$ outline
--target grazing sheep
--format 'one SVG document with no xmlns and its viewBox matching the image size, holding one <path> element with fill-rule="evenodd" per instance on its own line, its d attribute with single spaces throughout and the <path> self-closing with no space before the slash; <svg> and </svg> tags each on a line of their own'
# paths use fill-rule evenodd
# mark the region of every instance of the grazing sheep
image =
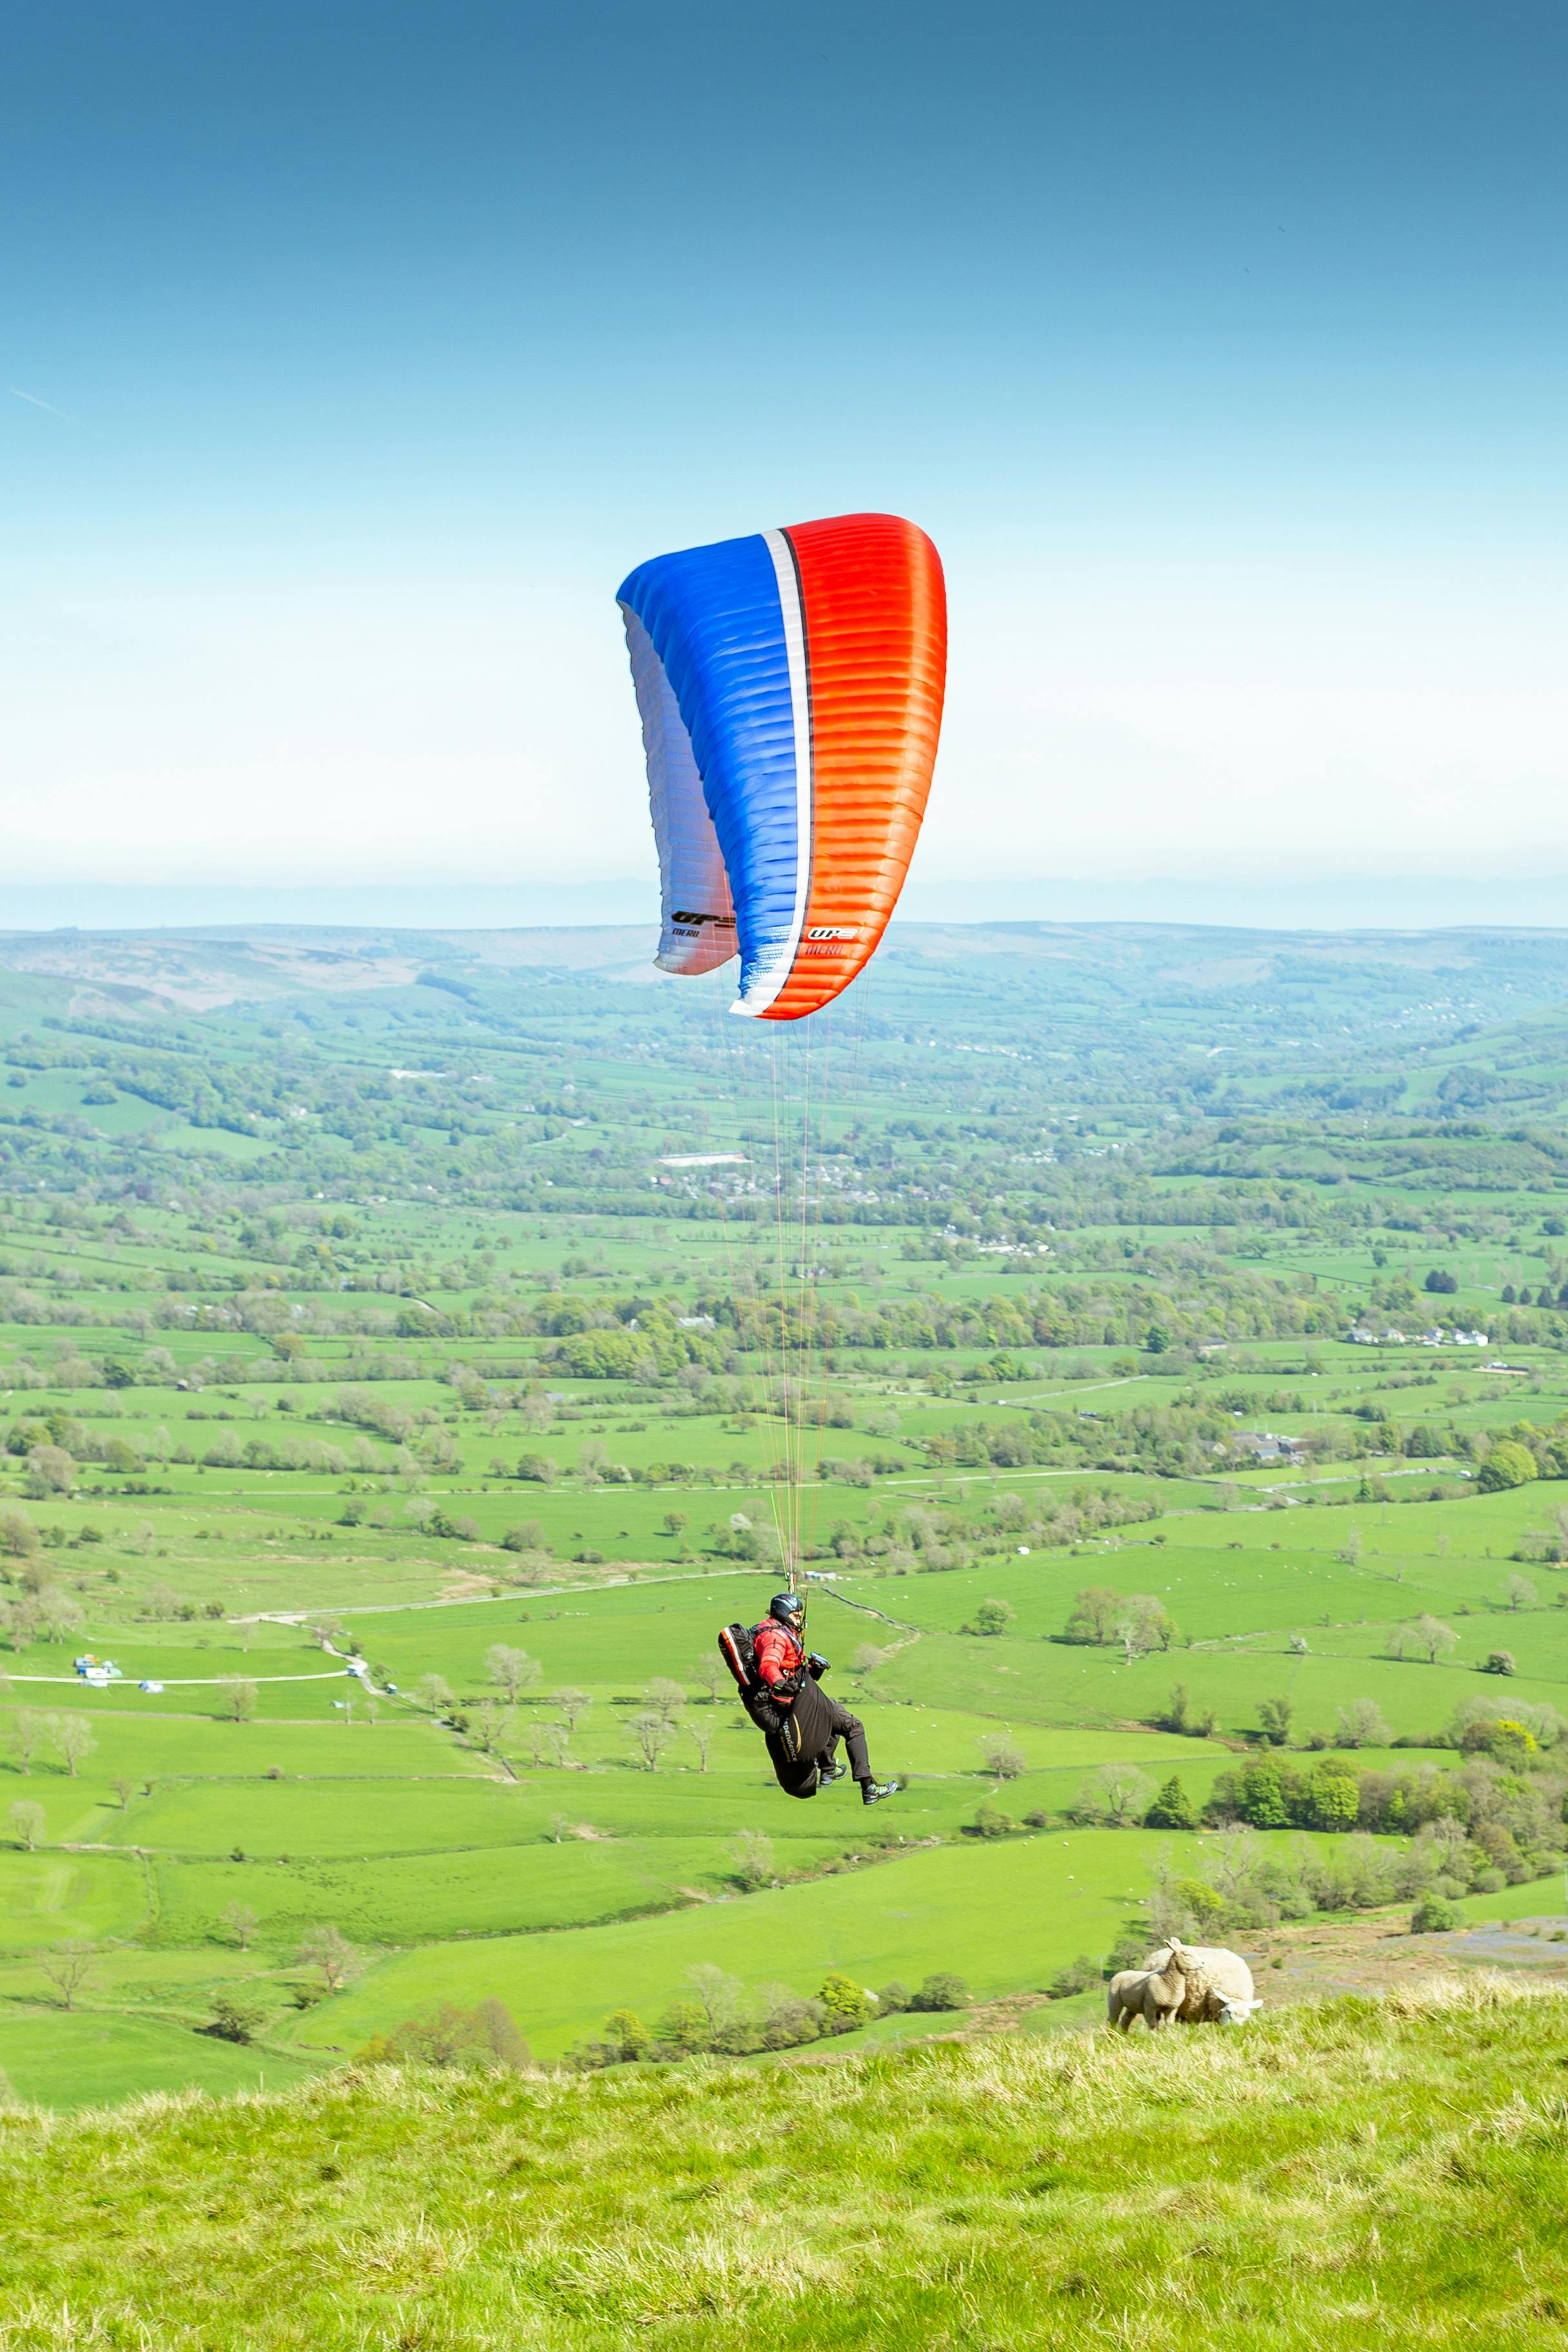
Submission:
<svg viewBox="0 0 1568 2352">
<path fill-rule="evenodd" d="M 1244 2024 L 1262 2005 L 1261 2000 L 1233 1997 L 1211 1989 L 1204 1995 L 1201 2006 L 1195 2010 L 1184 2007 L 1176 2012 L 1186 2021 L 1202 2021 L 1224 2024 Z"/>
<path fill-rule="evenodd" d="M 1183 2021 L 1244 2022 L 1258 2006 L 1251 1973 L 1244 1958 L 1224 1948 L 1190 1947 L 1173 1936 L 1166 1946 L 1151 1957 L 1146 1968 L 1151 1985 L 1159 1989 L 1151 1995 Z"/>
</svg>

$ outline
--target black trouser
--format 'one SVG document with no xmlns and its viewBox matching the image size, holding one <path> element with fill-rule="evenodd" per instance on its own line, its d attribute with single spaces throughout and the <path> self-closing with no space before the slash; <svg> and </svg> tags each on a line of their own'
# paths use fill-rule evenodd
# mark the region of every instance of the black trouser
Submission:
<svg viewBox="0 0 1568 2352">
<path fill-rule="evenodd" d="M 746 1701 L 748 1712 L 766 1735 L 769 1754 L 781 1786 L 790 1794 L 804 1798 L 817 1793 L 819 1767 L 832 1763 L 840 1738 L 846 1744 L 851 1773 L 859 1782 L 872 1780 L 866 1735 L 859 1719 L 827 1696 L 816 1682 L 806 1681 L 789 1707 L 781 1707 L 764 1690 L 754 1693 Z"/>
<path fill-rule="evenodd" d="M 850 1771 L 857 1782 L 869 1780 L 873 1777 L 869 1764 L 866 1734 L 861 1721 L 834 1700 L 819 1693 L 828 1711 L 832 1733 L 819 1760 L 829 1765 L 834 1760 L 839 1738 L 845 1741 Z"/>
</svg>

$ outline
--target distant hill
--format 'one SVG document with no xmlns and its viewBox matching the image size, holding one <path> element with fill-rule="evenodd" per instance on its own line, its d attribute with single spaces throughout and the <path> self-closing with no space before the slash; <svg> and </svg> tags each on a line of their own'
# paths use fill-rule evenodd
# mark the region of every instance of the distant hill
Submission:
<svg viewBox="0 0 1568 2352">
<path fill-rule="evenodd" d="M 77 1008 L 96 998 L 122 1010 L 205 1012 L 233 1004 L 317 994 L 331 997 L 411 986 L 430 966 L 458 966 L 497 974 L 531 968 L 640 976 L 649 965 L 658 936 L 651 926 L 588 927 L 463 933 L 277 926 L 162 931 L 0 933 L 0 969 L 69 985 Z"/>
<path fill-rule="evenodd" d="M 895 922 L 870 983 L 874 997 L 927 980 L 931 965 L 965 974 L 969 992 L 1022 986 L 1032 1003 L 1073 998 L 1086 988 L 1105 1004 L 1262 998 L 1285 1013 L 1326 992 L 1344 1010 L 1373 996 L 1382 1013 L 1407 1018 L 1423 1010 L 1457 1023 L 1532 1011 L 1568 1000 L 1568 930 L 1493 929 L 1324 932 L 1173 924 L 1005 922 L 959 923 Z M 332 995 L 410 985 L 430 966 L 497 976 L 539 970 L 659 982 L 649 969 L 657 935 L 652 923 L 476 929 L 254 924 L 157 930 L 0 931 L 0 970 L 67 983 L 127 1003 L 195 1010 L 300 994 Z"/>
<path fill-rule="evenodd" d="M 589 2352 L 647 2341 L 695 2352 L 806 2352 L 835 2347 L 1178 2346 L 1190 2352 L 1368 2352 L 1368 2347 L 1524 2347 L 1561 2341 L 1568 2307 L 1561 2221 L 1568 1994 L 1482 1978 L 1434 1983 L 1381 2004 L 1343 1999 L 1237 2029 L 993 2039 L 784 2070 L 736 2065 L 584 2080 L 349 2071 L 279 2097 L 153 2099 L 64 2121 L 9 2114 L 0 2143 L 5 2215 L 0 2275 L 17 2344 L 199 2344 L 211 2352 L 344 2352 L 369 2345 Z"/>
<path fill-rule="evenodd" d="M 1025 1145 L 1064 1119 L 1110 1121 L 1119 1155 L 1134 1138 L 1155 1174 L 1239 1174 L 1234 1147 L 1247 1147 L 1246 1172 L 1328 1180 L 1394 1170 L 1408 1142 L 1438 1139 L 1445 1161 L 1460 1127 L 1510 1130 L 1528 1159 L 1509 1162 L 1508 1181 L 1556 1181 L 1555 1136 L 1568 1112 L 1568 929 L 1315 933 L 1174 924 L 897 923 L 867 974 L 816 1022 L 777 1027 L 729 1021 L 733 969 L 682 982 L 655 971 L 651 925 L 458 930 L 250 925 L 153 931 L 0 932 L 0 1049 L 15 1062 L 1 1118 L 39 1180 L 77 1185 L 110 1136 L 114 1181 L 147 1181 L 171 1144 L 221 1176 L 268 1150 L 311 1189 L 332 1187 L 345 1173 L 324 1138 L 397 1139 L 405 1157 L 377 1171 L 377 1185 L 448 1181 L 447 1135 L 489 1139 L 496 1175 L 538 1137 L 516 1120 L 542 1111 L 551 1071 L 593 1091 L 618 1071 L 605 1111 L 662 1093 L 675 1136 L 685 1134 L 695 1104 L 733 1088 L 744 1057 L 800 1055 L 816 1038 L 844 1037 L 855 1054 L 860 1099 L 948 1118 L 1011 1119 Z M 430 1118 L 419 1130 L 376 1106 L 413 1071 Z M 1334 1137 L 1332 1163 L 1300 1158 Z M 121 1105 L 110 1119 L 83 1116 L 114 1098 Z"/>
</svg>

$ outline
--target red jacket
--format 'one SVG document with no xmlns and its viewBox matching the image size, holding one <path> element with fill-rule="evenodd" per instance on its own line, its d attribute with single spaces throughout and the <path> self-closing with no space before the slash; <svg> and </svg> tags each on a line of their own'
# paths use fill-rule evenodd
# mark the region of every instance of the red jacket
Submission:
<svg viewBox="0 0 1568 2352">
<path fill-rule="evenodd" d="M 759 1675 L 764 1684 L 773 1688 L 784 1678 L 797 1676 L 805 1666 L 804 1646 L 777 1621 L 770 1618 L 753 1629 L 753 1642 Z"/>
</svg>

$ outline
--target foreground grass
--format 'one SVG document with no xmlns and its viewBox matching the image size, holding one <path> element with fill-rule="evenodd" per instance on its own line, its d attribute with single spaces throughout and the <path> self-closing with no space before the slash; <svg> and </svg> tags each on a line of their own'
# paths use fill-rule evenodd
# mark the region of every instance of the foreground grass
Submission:
<svg viewBox="0 0 1568 2352">
<path fill-rule="evenodd" d="M 1435 1982 L 1379 2005 L 1350 1999 L 1280 2015 L 1244 2032 L 994 2039 L 818 2067 L 697 2069 L 672 2075 L 469 2082 L 384 2069 L 339 2075 L 278 2097 L 155 2097 L 64 2123 L 18 2111 L 0 2119 L 0 2346 L 219 2352 L 227 2347 L 411 2352 L 624 2346 L 798 2347 L 1246 2346 L 1253 2352 L 1378 2346 L 1521 2346 L 1557 2339 L 1568 2312 L 1568 2240 L 1562 2193 L 1568 2147 L 1568 1994 L 1479 1977 Z"/>
</svg>

